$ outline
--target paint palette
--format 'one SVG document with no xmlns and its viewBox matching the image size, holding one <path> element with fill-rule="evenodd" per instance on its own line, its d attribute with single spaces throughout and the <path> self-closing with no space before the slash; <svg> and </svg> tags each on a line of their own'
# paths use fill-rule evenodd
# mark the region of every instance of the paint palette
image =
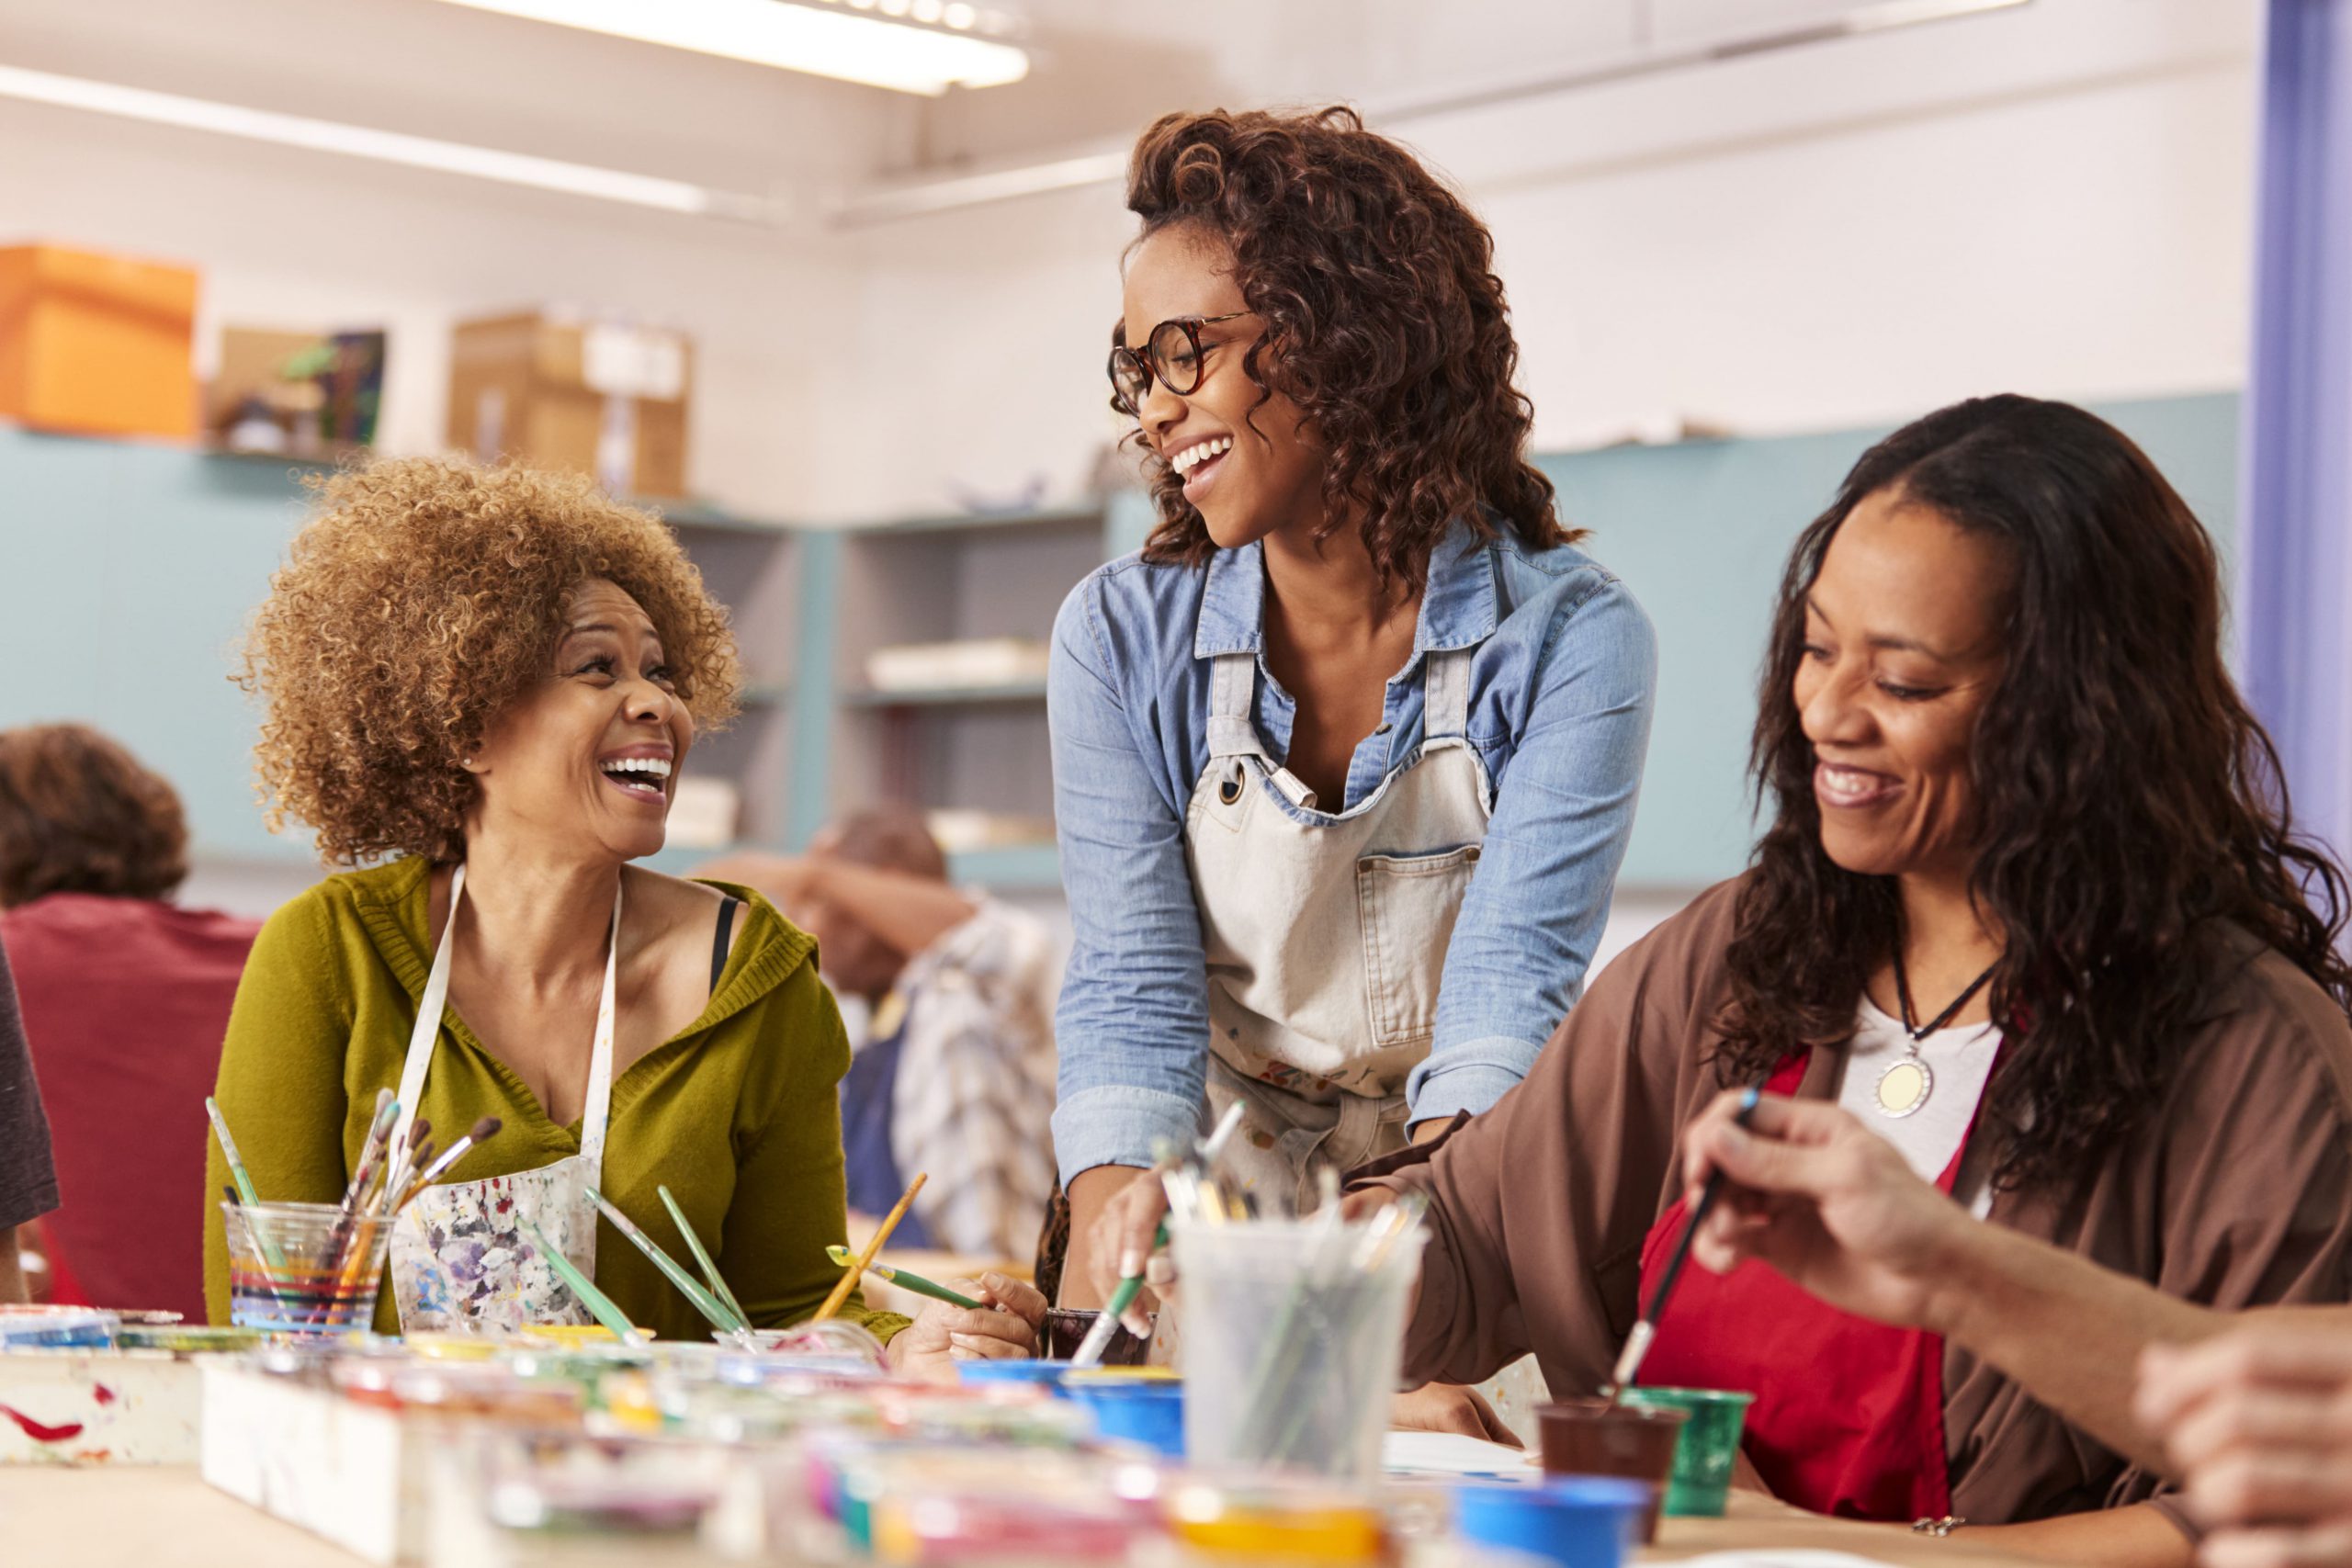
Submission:
<svg viewBox="0 0 2352 1568">
<path fill-rule="evenodd" d="M 26 1349 L 102 1348 L 112 1347 L 120 1320 L 115 1314 L 85 1307 L 14 1305 L 0 1307 L 0 1352 Z"/>
<path fill-rule="evenodd" d="M 195 1464 L 198 1458 L 202 1400 L 198 1362 L 166 1351 L 17 1350 L 0 1356 L 0 1464 Z"/>
</svg>

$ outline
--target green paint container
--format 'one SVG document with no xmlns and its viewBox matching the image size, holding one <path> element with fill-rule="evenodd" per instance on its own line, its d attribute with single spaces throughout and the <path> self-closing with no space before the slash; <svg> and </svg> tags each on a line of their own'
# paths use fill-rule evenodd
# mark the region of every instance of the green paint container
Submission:
<svg viewBox="0 0 2352 1568">
<path fill-rule="evenodd" d="M 1755 1396 L 1746 1393 L 1668 1388 L 1633 1388 L 1623 1395 L 1623 1404 L 1683 1411 L 1687 1416 L 1679 1438 L 1664 1502 L 1664 1513 L 1669 1517 L 1721 1517 L 1725 1511 L 1728 1489 L 1744 1427 L 1746 1411 Z"/>
</svg>

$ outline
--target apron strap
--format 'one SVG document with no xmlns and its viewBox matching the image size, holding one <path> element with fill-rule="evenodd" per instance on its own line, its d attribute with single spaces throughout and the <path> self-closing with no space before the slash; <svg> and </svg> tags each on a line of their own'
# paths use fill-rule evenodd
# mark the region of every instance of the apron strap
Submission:
<svg viewBox="0 0 2352 1568">
<path fill-rule="evenodd" d="M 1209 730 L 1211 758 L 1254 757 L 1272 765 L 1256 730 L 1252 716 L 1256 678 L 1256 656 L 1249 651 L 1215 655 Z"/>
<path fill-rule="evenodd" d="M 465 869 L 461 863 L 453 872 L 448 909 L 417 1011 L 398 1088 L 399 1111 L 390 1142 L 390 1150 L 404 1155 L 446 1011 L 457 914 L 464 886 Z M 616 884 L 610 940 L 602 987 L 582 1124 L 581 1156 L 590 1160 L 600 1180 L 601 1158 L 608 1123 L 616 1013 L 616 960 L 622 906 L 621 887 Z"/>
<path fill-rule="evenodd" d="M 455 924 L 466 874 L 462 863 L 453 872 L 447 912 L 417 1010 L 397 1090 L 399 1110 L 388 1146 L 394 1155 L 405 1154 L 425 1078 L 446 1010 Z"/>
<path fill-rule="evenodd" d="M 1466 738 L 1470 669 L 1476 649 L 1473 647 L 1451 649 L 1431 649 L 1427 655 L 1424 681 L 1425 717 L 1424 730 L 1427 741 L 1459 740 Z"/>
<path fill-rule="evenodd" d="M 603 980 L 583 1111 L 581 1157 L 588 1163 L 592 1180 L 601 1187 L 601 1160 L 608 1125 L 616 1027 L 616 982 L 617 951 L 622 914 L 622 891 L 618 876 L 611 918 L 611 934 Z"/>
</svg>

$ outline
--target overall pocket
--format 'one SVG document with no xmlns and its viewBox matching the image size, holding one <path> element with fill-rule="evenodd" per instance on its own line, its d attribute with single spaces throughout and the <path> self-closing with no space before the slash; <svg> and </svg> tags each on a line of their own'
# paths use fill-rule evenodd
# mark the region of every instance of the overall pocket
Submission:
<svg viewBox="0 0 2352 1568">
<path fill-rule="evenodd" d="M 1363 855 L 1355 864 L 1366 987 L 1366 1010 L 1375 1050 L 1426 1045 L 1432 1037 L 1444 961 L 1463 899 L 1480 856 L 1480 846 L 1473 844 L 1426 855 Z"/>
</svg>

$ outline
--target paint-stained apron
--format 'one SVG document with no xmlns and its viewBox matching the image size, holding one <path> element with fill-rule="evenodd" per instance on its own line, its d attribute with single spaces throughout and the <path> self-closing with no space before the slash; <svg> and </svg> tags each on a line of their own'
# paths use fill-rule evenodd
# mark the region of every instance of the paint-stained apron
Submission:
<svg viewBox="0 0 2352 1568">
<path fill-rule="evenodd" d="M 1186 810 L 1187 861 L 1204 932 L 1212 1040 L 1205 1118 L 1211 1123 L 1238 1099 L 1246 1117 L 1222 1168 L 1272 1213 L 1306 1212 L 1315 1207 L 1318 1168 L 1344 1168 L 1404 1146 L 1406 1076 L 1430 1051 L 1446 950 L 1487 828 L 1490 790 L 1483 764 L 1466 739 L 1469 649 L 1425 654 L 1426 739 L 1420 752 L 1353 808 L 1335 816 L 1317 811 L 1312 791 L 1267 754 L 1251 718 L 1258 660 L 1249 651 L 1216 656 L 1209 729 L 1210 755 Z"/>
<path fill-rule="evenodd" d="M 1307 1213 L 1317 1205 L 1320 1170 L 1340 1171 L 1405 1146 L 1407 1075 L 1430 1050 L 1444 963 L 1463 897 L 1476 868 L 1491 810 L 1492 784 L 1466 733 L 1472 649 L 1429 650 L 1424 656 L 1425 739 L 1419 753 L 1355 807 L 1334 816 L 1318 810 L 1312 790 L 1266 752 L 1252 718 L 1259 661 L 1249 650 L 1216 656 L 1209 728 L 1210 756 L 1186 809 L 1186 857 L 1204 931 L 1211 1035 L 1204 1127 L 1238 1100 L 1245 1117 L 1219 1168 L 1270 1213 Z M 1491 1391 L 1507 1419 L 1524 1418 L 1543 1395 L 1531 1359 Z"/>
<path fill-rule="evenodd" d="M 621 896 L 616 886 L 578 1154 L 539 1168 L 473 1181 L 440 1184 L 423 1191 L 396 1222 L 390 1245 L 390 1277 L 402 1333 L 510 1331 L 530 1325 L 588 1324 L 591 1316 L 545 1258 L 525 1224 L 529 1221 L 582 1272 L 594 1278 L 597 1216 L 588 1192 L 599 1184 L 611 1098 Z M 424 988 L 403 1066 L 392 1147 L 405 1146 L 440 1031 L 447 1001 L 454 931 L 466 873 L 461 864 L 452 876 L 449 908 Z"/>
<path fill-rule="evenodd" d="M 1689 1267 L 1680 1277 L 1641 1372 L 1646 1385 L 1743 1391 L 1754 1394 L 1741 1447 L 1775 1496 L 1818 1513 L 1891 1523 L 1943 1517 L 1951 1511 L 1944 1420 L 1943 1339 L 1935 1334 L 1885 1325 L 1826 1305 L 1759 1261 L 1749 1260 L 1724 1276 Z M 1678 1200 L 1645 1238 L 1639 1290 L 1647 1302 L 1685 1223 L 1686 1202 Z M 1792 1095 L 1803 1080 L 1808 1056 L 1801 1055 L 1767 1081 L 1768 1092 Z M 1973 1115 L 1968 1132 L 1937 1185 L 1951 1195 L 1978 1122 Z"/>
</svg>

